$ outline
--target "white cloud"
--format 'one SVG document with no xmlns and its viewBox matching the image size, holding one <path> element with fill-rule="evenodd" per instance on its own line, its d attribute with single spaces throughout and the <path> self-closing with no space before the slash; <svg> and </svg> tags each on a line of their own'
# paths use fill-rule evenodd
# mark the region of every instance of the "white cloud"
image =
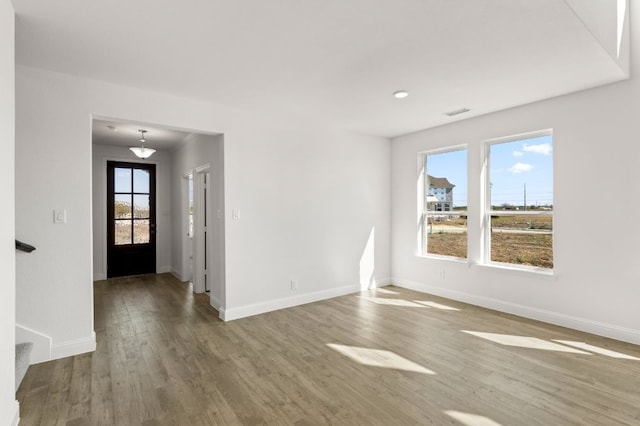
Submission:
<svg viewBox="0 0 640 426">
<path fill-rule="evenodd" d="M 513 154 L 514 157 L 522 157 L 524 155 L 523 152 L 519 151 L 514 151 Z"/>
<path fill-rule="evenodd" d="M 541 143 L 543 144 L 531 145 L 523 144 L 523 151 L 528 152 L 540 154 L 549 156 L 552 152 L 552 148 L 551 144 L 547 143 Z"/>
<path fill-rule="evenodd" d="M 510 172 L 516 174 L 521 173 L 528 172 L 532 170 L 534 166 L 533 165 L 519 162 L 517 163 L 516 163 L 512 166 L 509 169 Z"/>
</svg>

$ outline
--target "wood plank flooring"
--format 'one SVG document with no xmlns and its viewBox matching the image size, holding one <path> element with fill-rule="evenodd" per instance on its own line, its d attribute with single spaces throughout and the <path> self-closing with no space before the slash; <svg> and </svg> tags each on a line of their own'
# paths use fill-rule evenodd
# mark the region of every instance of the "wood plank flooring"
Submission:
<svg viewBox="0 0 640 426">
<path fill-rule="evenodd" d="M 21 425 L 306 425 L 325 424 L 348 425 L 640 425 L 640 347 L 394 287 L 347 296 L 225 323 L 220 321 L 204 295 L 192 295 L 191 288 L 168 274 L 162 274 L 95 282 L 95 325 L 98 346 L 96 352 L 31 366 L 17 394 L 21 409 Z"/>
</svg>

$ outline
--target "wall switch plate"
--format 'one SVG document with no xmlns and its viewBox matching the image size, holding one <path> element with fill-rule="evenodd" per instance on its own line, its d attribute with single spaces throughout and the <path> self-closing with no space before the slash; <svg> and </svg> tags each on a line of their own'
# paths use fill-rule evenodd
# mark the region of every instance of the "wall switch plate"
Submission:
<svg viewBox="0 0 640 426">
<path fill-rule="evenodd" d="M 56 209 L 55 211 L 54 209 L 54 224 L 66 224 L 67 222 L 67 212 L 64 208 L 60 210 Z"/>
<path fill-rule="evenodd" d="M 291 286 L 291 290 L 296 290 L 298 286 L 298 284 L 297 280 L 291 280 L 290 285 Z"/>
</svg>

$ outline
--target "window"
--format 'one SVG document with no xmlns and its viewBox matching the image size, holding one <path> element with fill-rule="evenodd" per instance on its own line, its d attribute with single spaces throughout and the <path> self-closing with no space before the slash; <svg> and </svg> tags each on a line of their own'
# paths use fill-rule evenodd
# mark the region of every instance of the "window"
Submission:
<svg viewBox="0 0 640 426">
<path fill-rule="evenodd" d="M 189 174 L 187 180 L 188 204 L 188 231 L 187 233 L 189 238 L 193 238 L 194 233 L 194 224 L 193 220 L 194 206 L 194 201 L 193 194 L 194 190 L 193 183 L 193 174 Z"/>
<path fill-rule="evenodd" d="M 419 199 L 420 230 L 419 235 L 419 253 L 423 255 L 435 255 L 467 258 L 467 150 L 463 148 L 453 148 L 452 150 L 427 153 L 420 153 L 420 177 L 421 181 Z"/>
<path fill-rule="evenodd" d="M 553 268 L 553 147 L 552 134 L 550 130 L 495 140 L 486 142 L 485 174 L 485 206 L 484 259 L 485 263 L 502 263 L 521 266 L 525 268 Z"/>
<path fill-rule="evenodd" d="M 148 244 L 150 240 L 150 171 L 132 167 L 126 168 L 117 166 L 114 170 L 115 181 L 114 186 L 114 216 L 115 236 L 114 245 Z"/>
</svg>

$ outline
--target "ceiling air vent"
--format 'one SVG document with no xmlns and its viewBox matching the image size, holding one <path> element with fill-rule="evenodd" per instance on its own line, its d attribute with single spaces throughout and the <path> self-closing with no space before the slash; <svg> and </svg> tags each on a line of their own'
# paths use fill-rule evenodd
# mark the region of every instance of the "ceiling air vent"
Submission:
<svg viewBox="0 0 640 426">
<path fill-rule="evenodd" d="M 467 108 L 462 108 L 455 110 L 444 113 L 446 114 L 444 115 L 451 116 L 449 117 L 453 116 L 468 112 L 471 110 Z"/>
</svg>

